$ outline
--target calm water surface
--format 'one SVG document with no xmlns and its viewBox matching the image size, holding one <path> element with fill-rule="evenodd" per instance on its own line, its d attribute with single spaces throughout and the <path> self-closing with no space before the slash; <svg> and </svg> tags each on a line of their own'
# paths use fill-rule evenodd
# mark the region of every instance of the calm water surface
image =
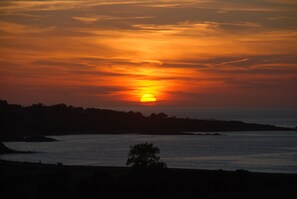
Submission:
<svg viewBox="0 0 297 199">
<path fill-rule="evenodd" d="M 243 169 L 253 171 L 270 172 L 297 173 L 297 132 L 226 132 L 219 136 L 208 136 L 188 135 L 182 136 L 172 135 L 168 136 L 160 135 L 85 135 L 51 136 L 59 140 L 58 142 L 42 143 L 10 142 L 4 143 L 9 147 L 18 150 L 41 152 L 39 153 L 2 155 L 0 158 L 10 160 L 34 162 L 53 163 L 61 162 L 66 165 L 81 165 L 104 166 L 124 166 L 130 145 L 145 142 L 152 142 L 161 149 L 161 159 L 167 163 L 170 168 L 217 169 L 230 170 Z"/>
</svg>

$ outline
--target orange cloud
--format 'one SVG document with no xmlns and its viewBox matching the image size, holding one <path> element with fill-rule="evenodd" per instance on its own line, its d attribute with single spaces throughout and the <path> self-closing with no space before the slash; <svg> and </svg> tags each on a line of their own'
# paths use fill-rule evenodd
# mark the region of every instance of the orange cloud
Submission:
<svg viewBox="0 0 297 199">
<path fill-rule="evenodd" d="M 262 104 L 271 99 L 270 105 L 293 106 L 293 99 L 297 99 L 296 88 L 297 68 L 296 63 L 297 41 L 296 16 L 292 13 L 294 1 L 267 1 L 260 3 L 256 1 L 239 1 L 235 4 L 231 1 L 143 1 L 101 1 L 89 0 L 87 1 L 6 1 L 0 7 L 0 88 L 1 98 L 20 103 L 38 99 L 46 103 L 51 103 L 64 101 L 70 103 L 81 103 L 85 105 L 139 105 L 139 98 L 145 94 L 153 94 L 158 100 L 157 105 L 172 106 L 206 106 L 210 105 L 225 106 L 235 105 L 244 106 Z M 258 99 L 253 96 L 257 93 Z M 73 97 L 68 97 L 70 92 Z"/>
</svg>

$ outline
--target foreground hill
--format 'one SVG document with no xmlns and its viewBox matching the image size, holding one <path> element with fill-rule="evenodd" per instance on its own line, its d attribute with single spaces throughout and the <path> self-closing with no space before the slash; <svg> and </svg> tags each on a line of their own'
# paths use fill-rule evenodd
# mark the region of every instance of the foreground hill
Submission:
<svg viewBox="0 0 297 199">
<path fill-rule="evenodd" d="M 200 120 L 196 119 L 181 118 L 169 117 L 163 113 L 153 114 L 148 117 L 143 116 L 141 112 L 123 112 L 103 109 L 87 108 L 68 106 L 64 104 L 59 104 L 50 106 L 46 106 L 42 104 L 35 104 L 26 107 L 21 105 L 9 104 L 6 101 L 0 100 L 0 117 L 2 118 L 0 122 L 0 138 L 6 137 L 38 135 L 52 135 L 94 133 L 128 133 L 151 134 L 181 134 L 185 132 L 206 132 L 229 131 L 267 131 L 292 130 L 294 129 L 266 125 L 247 123 L 237 121 Z"/>
<path fill-rule="evenodd" d="M 37 198 L 48 199 L 57 198 L 71 198 L 75 199 L 86 198 L 139 198 L 152 199 L 174 198 L 191 199 L 196 198 L 219 199 L 224 199 L 270 198 L 295 199 L 297 195 L 296 187 L 297 185 L 297 174 L 279 174 L 257 173 L 239 170 L 240 171 L 204 170 L 170 169 L 133 169 L 125 167 L 96 167 L 52 165 L 37 163 L 27 163 L 13 162 L 0 160 L 0 180 L 1 194 L 8 198 Z"/>
</svg>

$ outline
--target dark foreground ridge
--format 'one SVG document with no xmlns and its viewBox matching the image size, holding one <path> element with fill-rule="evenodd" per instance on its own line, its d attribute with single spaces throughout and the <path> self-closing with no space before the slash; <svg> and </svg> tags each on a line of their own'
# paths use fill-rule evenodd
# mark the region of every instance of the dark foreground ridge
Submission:
<svg viewBox="0 0 297 199">
<path fill-rule="evenodd" d="M 151 134 L 186 134 L 183 132 L 203 132 L 238 131 L 275 131 L 279 130 L 284 131 L 294 129 L 290 128 L 286 128 L 269 125 L 246 123 L 239 121 L 200 120 L 196 119 L 169 117 L 165 113 L 152 114 L 148 117 L 143 116 L 141 112 L 123 112 L 103 109 L 87 108 L 68 106 L 64 104 L 59 104 L 50 106 L 46 106 L 42 104 L 35 104 L 26 107 L 21 105 L 9 104 L 6 101 L 0 100 L 0 141 L 4 141 L 4 139 L 21 139 L 16 136 L 35 136 L 56 135 L 73 134 L 94 133 L 98 134 L 103 133 L 115 134 L 126 133 Z"/>
<path fill-rule="evenodd" d="M 172 198 L 183 198 L 181 199 L 194 198 L 225 199 L 270 198 L 295 199 L 297 195 L 297 174 L 279 174 L 257 173 L 240 170 L 239 171 L 205 170 L 169 169 L 135 169 L 124 167 L 100 167 L 78 166 L 64 166 L 60 164 L 52 165 L 37 163 L 26 163 L 6 161 L 0 160 L 0 179 L 1 195 L 10 198 L 37 198 L 35 199 L 70 198 L 76 199 L 83 198 L 142 198 L 147 199 Z"/>
</svg>

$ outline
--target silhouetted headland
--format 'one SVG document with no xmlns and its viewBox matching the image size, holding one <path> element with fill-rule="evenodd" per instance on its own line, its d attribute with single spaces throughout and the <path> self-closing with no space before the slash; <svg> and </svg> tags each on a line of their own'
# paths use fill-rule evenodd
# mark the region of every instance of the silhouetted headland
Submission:
<svg viewBox="0 0 297 199">
<path fill-rule="evenodd" d="M 0 141 L 0 155 L 5 154 L 20 153 L 31 153 L 33 152 L 25 151 L 19 151 L 13 150 L 9 148 L 2 143 Z"/>
<path fill-rule="evenodd" d="M 16 153 L 17 151 L 10 149 L 4 145 L 4 144 L 0 142 L 0 154 L 1 154 Z"/>
<path fill-rule="evenodd" d="M 207 120 L 183 118 L 169 117 L 164 113 L 153 114 L 146 116 L 139 112 L 124 112 L 111 110 L 92 108 L 86 108 L 70 106 L 63 104 L 59 104 L 50 106 L 46 106 L 42 104 L 34 104 L 31 106 L 24 106 L 13 104 L 8 104 L 5 100 L 0 100 L 0 124 L 0 141 L 11 141 L 15 140 L 24 141 L 53 141 L 46 138 L 36 136 L 78 134 L 124 134 L 128 133 L 147 134 L 192 134 L 186 132 L 213 132 L 236 131 L 290 131 L 294 128 L 276 127 L 278 126 L 249 123 L 240 121 L 231 121 Z M 35 136 L 33 137 L 26 138 L 23 136 Z"/>
</svg>

